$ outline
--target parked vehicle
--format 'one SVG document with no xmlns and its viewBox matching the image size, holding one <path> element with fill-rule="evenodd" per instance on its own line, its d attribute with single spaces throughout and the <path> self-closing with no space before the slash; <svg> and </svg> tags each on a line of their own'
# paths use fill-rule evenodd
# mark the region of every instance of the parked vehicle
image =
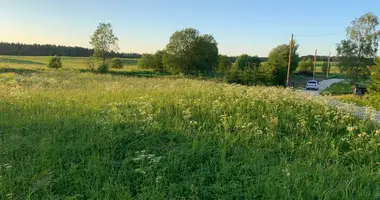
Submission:
<svg viewBox="0 0 380 200">
<path fill-rule="evenodd" d="M 309 80 L 306 85 L 306 90 L 319 90 L 319 82 L 315 80 Z"/>
</svg>

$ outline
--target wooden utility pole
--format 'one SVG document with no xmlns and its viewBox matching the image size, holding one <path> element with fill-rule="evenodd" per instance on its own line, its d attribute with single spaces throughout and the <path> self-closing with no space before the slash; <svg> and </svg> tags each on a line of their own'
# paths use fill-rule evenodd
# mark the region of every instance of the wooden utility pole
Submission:
<svg viewBox="0 0 380 200">
<path fill-rule="evenodd" d="M 317 49 L 315 49 L 314 61 L 313 74 L 313 81 L 315 78 L 316 64 L 316 63 Z"/>
<path fill-rule="evenodd" d="M 329 52 L 328 61 L 328 63 L 326 75 L 326 80 L 328 77 L 328 76 L 330 68 L 330 56 L 331 52 Z"/>
<path fill-rule="evenodd" d="M 288 65 L 287 76 L 287 80 L 286 82 L 288 88 L 290 85 L 290 67 L 291 63 L 292 51 L 293 39 L 293 35 L 292 33 L 290 43 L 289 47 L 290 45 L 289 54 Z"/>
</svg>

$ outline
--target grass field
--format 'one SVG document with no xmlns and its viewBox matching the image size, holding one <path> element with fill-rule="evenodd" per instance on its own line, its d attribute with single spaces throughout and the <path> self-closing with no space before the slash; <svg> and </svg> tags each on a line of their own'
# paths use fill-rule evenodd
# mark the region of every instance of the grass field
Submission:
<svg viewBox="0 0 380 200">
<path fill-rule="evenodd" d="M 27 69 L 46 69 L 46 66 L 48 62 L 49 57 L 45 56 L 0 56 L 0 67 L 16 68 Z M 62 62 L 65 69 L 88 69 L 88 58 L 78 57 L 61 57 Z M 137 64 L 137 59 L 128 59 L 122 58 L 123 63 L 124 67 L 132 66 L 136 66 Z"/>
<path fill-rule="evenodd" d="M 21 74 L 2 70 L 0 77 L 0 199 L 376 199 L 380 198 L 378 187 L 380 183 L 380 132 L 377 126 L 368 121 L 359 120 L 300 95 L 289 89 L 269 87 L 249 87 L 197 80 L 165 78 L 141 78 L 108 74 L 104 75 L 70 70 L 25 71 Z"/>
<path fill-rule="evenodd" d="M 344 81 L 337 83 L 332 84 L 331 86 L 321 93 L 321 94 L 326 95 L 341 95 L 352 94 L 353 92 L 353 87 L 351 81 L 351 79 L 345 79 Z M 361 87 L 368 87 L 370 83 L 370 79 L 361 79 L 363 80 L 358 80 L 357 84 Z"/>
</svg>

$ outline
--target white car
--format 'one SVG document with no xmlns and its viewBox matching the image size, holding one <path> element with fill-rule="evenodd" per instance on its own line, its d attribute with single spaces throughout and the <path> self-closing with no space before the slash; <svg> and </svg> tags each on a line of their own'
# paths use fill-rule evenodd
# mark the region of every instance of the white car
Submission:
<svg viewBox="0 0 380 200">
<path fill-rule="evenodd" d="M 306 85 L 306 90 L 319 90 L 319 85 L 318 81 L 314 80 L 309 80 Z"/>
</svg>

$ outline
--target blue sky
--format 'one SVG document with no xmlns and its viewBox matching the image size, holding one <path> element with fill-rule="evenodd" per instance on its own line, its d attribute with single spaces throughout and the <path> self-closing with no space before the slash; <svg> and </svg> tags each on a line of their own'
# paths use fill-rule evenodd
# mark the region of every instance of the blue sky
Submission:
<svg viewBox="0 0 380 200">
<path fill-rule="evenodd" d="M 89 38 L 97 26 L 99 22 L 111 22 L 119 41 L 120 51 L 125 52 L 136 52 L 140 53 L 151 52 L 164 48 L 173 32 L 188 27 L 196 28 L 202 33 L 212 34 L 218 43 L 220 54 L 237 55 L 245 53 L 252 55 L 267 56 L 270 50 L 280 44 L 288 43 L 292 32 L 300 46 L 299 51 L 301 55 L 310 54 L 317 48 L 320 55 L 335 54 L 335 45 L 345 38 L 345 29 L 353 19 L 367 12 L 372 12 L 380 16 L 380 0 L 326 0 L 312 1 L 290 0 L 237 0 L 233 1 L 211 0 L 92 0 L 0 0 L 0 20 L 1 24 L 0 41 L 31 43 L 72 45 L 89 47 Z M 305 36 L 313 36 L 333 33 L 333 34 L 321 37 L 302 37 Z"/>
</svg>

